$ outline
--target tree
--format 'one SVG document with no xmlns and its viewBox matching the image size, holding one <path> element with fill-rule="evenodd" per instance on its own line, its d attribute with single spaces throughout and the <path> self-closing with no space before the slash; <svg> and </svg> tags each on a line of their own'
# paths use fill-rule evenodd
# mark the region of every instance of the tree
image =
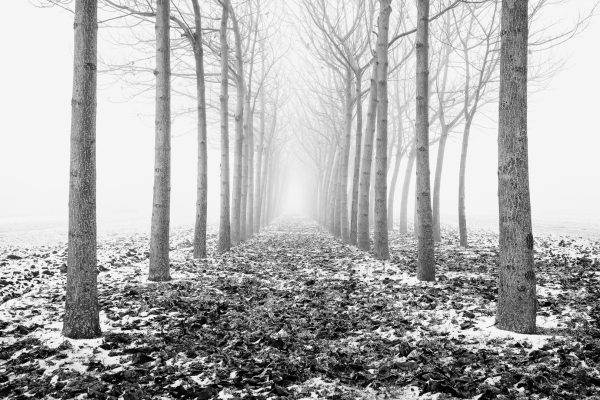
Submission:
<svg viewBox="0 0 600 400">
<path fill-rule="evenodd" d="M 242 39 L 238 19 L 234 12 L 233 7 L 230 6 L 230 11 L 235 41 L 236 69 L 235 73 L 237 98 L 236 104 L 235 123 L 234 162 L 233 185 L 233 204 L 231 210 L 231 222 L 232 226 L 231 233 L 231 241 L 233 246 L 239 244 L 241 237 L 241 228 L 242 222 L 241 218 L 242 196 L 242 172 L 243 168 L 242 157 L 244 138 L 243 132 L 244 104 L 244 93 L 245 89 L 244 76 L 244 65 L 242 51 Z"/>
<path fill-rule="evenodd" d="M 223 253 L 230 250 L 231 246 L 230 225 L 230 203 L 229 162 L 229 136 L 228 95 L 228 56 L 229 48 L 227 40 L 227 31 L 229 7 L 229 0 L 223 0 L 222 5 L 222 11 L 220 33 L 221 65 L 221 83 L 220 106 L 221 136 L 221 153 L 220 176 L 220 215 L 219 238 L 219 252 Z"/>
<path fill-rule="evenodd" d="M 377 71 L 377 96 L 378 100 L 377 119 L 376 162 L 375 189 L 374 232 L 374 256 L 378 259 L 389 259 L 389 250 L 387 220 L 387 169 L 388 103 L 387 75 L 388 69 L 389 25 L 391 10 L 391 0 L 380 0 L 379 28 L 376 59 Z"/>
<path fill-rule="evenodd" d="M 369 222 L 370 201 L 369 194 L 371 183 L 371 175 L 373 152 L 373 144 L 375 132 L 378 96 L 377 91 L 378 87 L 377 65 L 374 63 L 371 78 L 369 99 L 367 115 L 367 121 L 362 156 L 360 178 L 359 188 L 357 230 L 358 244 L 359 249 L 366 251 L 370 251 Z"/>
<path fill-rule="evenodd" d="M 417 183 L 416 187 L 418 212 L 418 260 L 417 279 L 424 281 L 435 281 L 435 263 L 432 218 L 430 183 L 429 152 L 429 89 L 428 72 L 429 0 L 417 0 L 417 13 L 416 52 L 417 58 L 416 75 L 416 151 Z"/>
<path fill-rule="evenodd" d="M 157 0 L 156 19 L 156 109 L 155 142 L 155 160 L 152 221 L 151 226 L 149 272 L 148 279 L 152 281 L 167 281 L 171 280 L 169 269 L 169 234 L 170 212 L 170 175 L 171 127 L 170 92 L 170 4 L 169 0 Z"/>
<path fill-rule="evenodd" d="M 72 99 L 69 202 L 68 262 L 63 333 L 66 337 L 74 339 L 85 339 L 98 337 L 102 334 L 99 321 L 99 309 L 97 288 L 96 217 L 96 156 L 97 62 L 97 0 L 77 0 L 75 4 L 74 43 L 73 95 Z"/>
<path fill-rule="evenodd" d="M 262 183 L 263 155 L 265 140 L 266 105 L 265 90 L 260 90 L 260 135 L 256 158 L 255 187 L 254 212 L 253 229 L 254 233 L 259 233 L 260 229 L 262 197 L 261 194 Z M 264 43 L 261 44 L 262 64 L 261 68 L 262 80 L 264 82 L 266 74 L 265 67 L 265 58 Z"/>
<path fill-rule="evenodd" d="M 205 88 L 204 57 L 203 47 L 202 43 L 201 20 L 200 8 L 197 0 L 191 0 L 193 5 L 195 26 L 195 33 L 193 37 L 193 42 L 194 56 L 196 71 L 198 126 L 198 174 L 197 191 L 196 218 L 194 240 L 194 258 L 206 258 L 207 199 L 208 184 L 207 171 L 207 122 Z"/>
<path fill-rule="evenodd" d="M 498 156 L 498 189 L 500 222 L 499 231 L 499 270 L 497 315 L 496 319 L 498 328 L 521 333 L 536 333 L 536 285 L 533 258 L 534 239 L 532 234 L 528 168 L 527 115 L 528 22 L 528 3 L 511 0 L 502 0 L 501 33 Z"/>
</svg>

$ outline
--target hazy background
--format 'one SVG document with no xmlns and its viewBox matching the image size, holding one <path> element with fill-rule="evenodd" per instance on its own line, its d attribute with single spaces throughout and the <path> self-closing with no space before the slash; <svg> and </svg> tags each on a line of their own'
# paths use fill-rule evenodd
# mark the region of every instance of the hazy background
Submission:
<svg viewBox="0 0 600 400">
<path fill-rule="evenodd" d="M 58 9 L 39 9 L 23 0 L 3 3 L 3 10 L 9 17 L 0 26 L 4 55 L 0 67 L 1 108 L 0 161 L 0 240 L 24 231 L 42 229 L 64 234 L 66 230 L 68 194 L 69 146 L 72 79 L 73 16 Z M 597 70 L 600 60 L 597 41 L 600 36 L 600 22 L 594 20 L 587 30 L 558 51 L 558 56 L 568 56 L 567 68 L 554 78 L 549 89 L 530 98 L 529 127 L 530 180 L 535 233 L 565 233 L 600 236 L 600 198 L 598 156 L 600 145 L 600 130 L 597 120 L 600 86 Z M 123 102 L 119 87 L 104 85 L 109 81 L 101 76 L 98 98 L 97 156 L 98 162 L 98 213 L 100 229 L 149 229 L 152 197 L 154 148 L 154 130 L 151 104 Z M 497 228 L 497 129 L 491 120 L 478 113 L 470 140 L 467 173 L 467 218 L 471 227 Z M 172 225 L 192 225 L 194 220 L 196 191 L 196 126 L 188 120 L 176 120 L 173 125 L 172 154 Z M 441 196 L 442 222 L 456 224 L 460 135 L 455 135 L 447 144 Z M 218 215 L 218 155 L 216 147 L 209 153 L 209 219 L 216 222 Z M 498 109 L 495 104 L 487 107 L 486 115 L 493 118 Z M 431 155 L 433 174 L 437 147 L 433 147 Z M 301 204 L 289 203 L 289 210 L 297 210 Z M 397 190 L 395 208 L 399 207 L 400 185 Z M 99 52 L 110 46 L 100 40 Z M 291 201 L 302 196 L 290 195 Z M 412 216 L 412 201 L 408 211 Z M 214 138 L 218 132 L 209 132 Z"/>
</svg>

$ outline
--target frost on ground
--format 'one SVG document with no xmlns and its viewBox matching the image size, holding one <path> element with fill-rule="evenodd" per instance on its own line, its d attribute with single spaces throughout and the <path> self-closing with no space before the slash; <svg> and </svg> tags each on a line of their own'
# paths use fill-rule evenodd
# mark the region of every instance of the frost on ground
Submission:
<svg viewBox="0 0 600 400">
<path fill-rule="evenodd" d="M 90 340 L 68 340 L 61 335 L 66 263 L 65 245 L 32 247 L 8 246 L 0 247 L 0 398 L 222 399 L 328 398 L 333 399 L 420 399 L 593 398 L 600 394 L 600 359 L 599 242 L 566 238 L 541 238 L 535 242 L 539 308 L 537 335 L 518 335 L 495 328 L 497 236 L 483 231 L 472 233 L 473 247 L 460 249 L 455 230 L 444 231 L 444 242 L 437 247 L 437 282 L 425 284 L 416 280 L 416 249 L 413 237 L 391 233 L 391 261 L 375 261 L 370 255 L 343 244 L 309 220 L 281 219 L 260 234 L 224 255 L 215 255 L 216 231 L 209 234 L 210 259 L 192 260 L 191 230 L 175 230 L 171 236 L 172 283 L 147 282 L 148 236 L 140 235 L 107 239 L 98 246 L 99 287 L 103 338 Z"/>
</svg>

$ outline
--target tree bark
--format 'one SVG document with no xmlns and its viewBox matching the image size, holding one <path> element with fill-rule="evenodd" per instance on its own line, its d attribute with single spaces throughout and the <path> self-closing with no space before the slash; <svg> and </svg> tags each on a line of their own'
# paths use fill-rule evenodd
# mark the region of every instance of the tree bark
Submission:
<svg viewBox="0 0 600 400">
<path fill-rule="evenodd" d="M 499 329 L 529 334 L 536 333 L 536 282 L 533 258 L 534 239 L 532 234 L 528 168 L 527 111 L 527 85 L 528 3 L 511 0 L 502 0 L 501 34 L 499 120 L 498 157 L 499 237 L 499 269 L 497 323 Z"/>
<path fill-rule="evenodd" d="M 436 164 L 436 170 L 434 178 L 433 203 L 433 215 L 432 213 L 433 228 L 434 242 L 441 242 L 441 232 L 440 209 L 441 183 L 445 148 L 448 135 L 448 129 L 442 126 L 442 130 L 439 143 L 438 144 L 438 148 Z"/>
<path fill-rule="evenodd" d="M 167 281 L 171 280 L 169 268 L 169 235 L 170 213 L 170 160 L 171 144 L 170 81 L 170 4 L 169 0 L 157 0 L 156 35 L 157 46 L 156 55 L 156 99 L 155 160 L 153 202 L 153 208 L 151 229 L 149 271 L 148 281 Z"/>
<path fill-rule="evenodd" d="M 264 151 L 265 153 L 265 159 L 263 163 L 262 177 L 261 179 L 262 183 L 261 194 L 261 212 L 260 225 L 261 229 L 267 225 L 266 221 L 267 213 L 267 187 L 269 176 L 269 167 L 271 162 L 270 159 L 270 150 L 268 145 Z"/>
<path fill-rule="evenodd" d="M 343 144 L 343 155 L 341 169 L 341 175 L 340 180 L 341 184 L 340 189 L 340 212 L 341 236 L 344 243 L 350 243 L 350 233 L 348 209 L 348 182 L 349 158 L 351 143 L 351 133 L 353 116 L 352 113 L 353 108 L 352 101 L 352 71 L 350 67 L 347 67 L 346 71 L 345 94 L 345 126 Z"/>
<path fill-rule="evenodd" d="M 241 216 L 242 192 L 243 176 L 242 178 L 243 148 L 244 141 L 243 132 L 244 94 L 245 90 L 241 39 L 238 21 L 230 5 L 230 10 L 235 41 L 236 69 L 236 89 L 237 95 L 235 121 L 234 169 L 233 180 L 233 201 L 231 213 L 231 244 L 235 246 L 240 243 L 242 224 Z"/>
<path fill-rule="evenodd" d="M 350 244 L 356 246 L 358 241 L 358 202 L 359 188 L 360 168 L 362 137 L 362 72 L 355 73 L 356 83 L 355 87 L 356 105 L 356 121 L 355 156 L 354 161 L 353 172 L 352 195 L 352 199 L 350 215 Z"/>
<path fill-rule="evenodd" d="M 372 169 L 373 147 L 377 109 L 377 65 L 374 64 L 373 67 L 370 85 L 369 103 L 367 113 L 367 122 L 362 157 L 359 188 L 358 218 L 357 225 L 358 247 L 364 251 L 370 251 L 370 221 L 369 216 L 371 207 L 370 206 L 371 170 Z"/>
<path fill-rule="evenodd" d="M 376 160 L 375 193 L 374 228 L 374 243 L 373 254 L 376 259 L 385 260 L 389 259 L 389 248 L 387 222 L 387 151 L 388 129 L 388 94 L 387 85 L 389 30 L 389 23 L 391 11 L 391 0 L 380 0 L 379 32 L 377 46 L 377 69 L 378 85 L 377 92 L 378 98 L 377 121 Z"/>
<path fill-rule="evenodd" d="M 327 226 L 330 233 L 334 236 L 335 228 L 335 200 L 337 191 L 336 190 L 336 186 L 339 167 L 339 156 L 340 152 L 337 150 L 334 157 L 331 175 L 330 178 L 328 194 L 328 204 L 329 206 L 327 214 L 327 218 L 328 222 Z"/>
<path fill-rule="evenodd" d="M 428 58 L 428 47 L 429 31 L 428 27 L 429 11 L 429 0 L 417 0 L 417 17 L 416 50 L 417 59 L 416 66 L 416 130 L 417 146 L 416 150 L 417 166 L 417 183 L 416 187 L 418 207 L 418 261 L 417 278 L 422 281 L 435 281 L 435 265 L 430 184 L 429 151 L 429 122 L 428 109 L 429 105 Z"/>
<path fill-rule="evenodd" d="M 338 160 L 338 167 L 336 173 L 335 187 L 334 206 L 334 220 L 333 218 L 334 226 L 334 236 L 341 237 L 341 224 L 342 226 L 341 217 L 342 217 L 341 210 L 341 182 L 343 163 L 343 150 L 340 151 L 340 156 Z"/>
<path fill-rule="evenodd" d="M 73 85 L 70 149 L 69 217 L 68 262 L 63 333 L 66 337 L 74 339 L 87 339 L 102 336 L 99 320 L 99 310 L 97 284 L 97 237 L 96 214 L 96 125 L 97 99 L 97 0 L 77 0 L 75 4 Z"/>
<path fill-rule="evenodd" d="M 254 114 L 250 108 L 249 100 L 248 102 L 249 111 L 248 143 L 248 180 L 247 203 L 247 210 L 246 237 L 249 238 L 254 235 L 254 217 L 253 213 L 254 207 L 254 195 L 255 190 L 254 183 L 254 154 L 255 150 L 253 129 L 254 131 Z"/>
<path fill-rule="evenodd" d="M 465 190 L 466 188 L 465 184 L 466 180 L 466 164 L 468 148 L 468 144 L 470 133 L 472 118 L 468 118 L 465 124 L 462 142 L 460 163 L 459 180 L 459 190 L 458 209 L 459 225 L 460 245 L 464 247 L 468 247 L 468 236 L 466 220 L 466 194 Z"/>
<path fill-rule="evenodd" d="M 375 183 L 374 185 L 376 170 L 376 164 L 375 159 L 376 147 L 375 142 L 372 148 L 373 153 L 372 155 L 372 159 L 370 175 L 371 180 L 370 184 L 369 193 L 369 226 L 372 227 L 374 226 L 374 221 L 375 199 Z M 374 143 L 375 141 L 375 133 L 374 135 Z"/>
<path fill-rule="evenodd" d="M 400 233 L 404 234 L 408 234 L 408 222 L 407 218 L 408 210 L 408 199 L 410 184 L 412 177 L 412 172 L 415 161 L 415 146 L 414 144 L 409 154 L 405 173 L 403 186 L 402 193 L 400 211 L 400 225 L 399 229 Z"/>
<path fill-rule="evenodd" d="M 390 190 L 388 196 L 388 230 L 393 232 L 394 220 L 393 213 L 395 194 L 400 167 L 401 162 L 402 158 L 402 133 L 403 135 L 402 120 L 399 115 L 398 120 L 399 128 L 397 136 L 397 147 L 395 164 L 391 181 L 390 186 Z"/>
<path fill-rule="evenodd" d="M 204 57 L 202 42 L 200 8 L 197 0 L 192 0 L 195 20 L 195 35 L 193 39 L 196 75 L 198 126 L 198 166 L 197 189 L 196 218 L 194 238 L 194 258 L 205 258 L 207 254 L 206 247 L 207 211 L 207 193 L 208 189 L 207 172 L 207 120 L 206 109 L 205 86 Z"/>
<path fill-rule="evenodd" d="M 228 58 L 229 47 L 227 41 L 227 27 L 229 15 L 229 0 L 223 0 L 223 5 L 220 30 L 221 64 L 221 83 L 220 106 L 221 140 L 220 139 L 221 151 L 220 178 L 220 216 L 219 239 L 219 252 L 222 253 L 230 250 L 231 246 L 230 225 L 230 203 L 229 162 L 229 147 L 228 92 Z"/>
<path fill-rule="evenodd" d="M 262 200 L 261 199 L 262 176 L 261 176 L 263 167 L 262 163 L 265 132 L 265 93 L 264 89 L 261 89 L 260 98 L 261 107 L 260 114 L 260 135 L 257 153 L 255 180 L 256 180 L 255 187 L 256 189 L 254 205 L 254 232 L 258 234 L 260 231 L 261 205 Z M 263 81 L 265 75 L 264 54 L 262 67 Z"/>
<path fill-rule="evenodd" d="M 248 123 L 244 123 L 243 131 L 244 130 L 242 149 L 242 174 L 241 187 L 240 210 L 240 242 L 246 241 L 247 235 L 247 231 L 246 227 L 247 217 L 248 185 L 249 181 L 248 171 L 249 167 L 248 163 L 249 159 Z M 244 114 L 244 118 L 247 120 L 248 109 L 245 109 Z"/>
</svg>

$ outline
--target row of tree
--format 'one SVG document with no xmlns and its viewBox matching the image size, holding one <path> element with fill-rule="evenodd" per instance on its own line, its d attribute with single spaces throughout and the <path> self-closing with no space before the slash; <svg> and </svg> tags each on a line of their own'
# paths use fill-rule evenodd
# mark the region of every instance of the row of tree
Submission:
<svg viewBox="0 0 600 400">
<path fill-rule="evenodd" d="M 440 240 L 440 187 L 446 138 L 461 125 L 463 133 L 459 195 L 461 244 L 467 245 L 465 206 L 465 172 L 469 135 L 474 118 L 484 104 L 499 99 L 500 276 L 498 326 L 505 329 L 531 333 L 535 328 L 535 285 L 527 171 L 526 108 L 529 54 L 577 31 L 580 25 L 565 34 L 552 37 L 529 33 L 529 26 L 548 1 L 518 2 L 512 0 L 450 1 L 431 14 L 428 0 L 410 2 L 403 0 L 304 0 L 282 4 L 265 0 L 155 0 L 75 0 L 74 82 L 72 108 L 68 275 L 64 332 L 67 337 L 79 338 L 99 336 L 96 266 L 95 165 L 96 80 L 99 69 L 127 83 L 133 97 L 155 89 L 155 156 L 149 280 L 169 281 L 170 150 L 172 117 L 191 114 L 198 124 L 198 170 L 194 257 L 206 257 L 207 201 L 207 153 L 210 126 L 220 125 L 220 217 L 218 251 L 224 252 L 257 233 L 282 209 L 291 153 L 313 169 L 310 191 L 314 217 L 347 243 L 371 250 L 370 226 L 373 226 L 373 254 L 380 259 L 389 259 L 388 229 L 392 228 L 394 195 L 402 158 L 408 159 L 401 199 L 400 230 L 406 233 L 408 189 L 414 167 L 417 179 L 415 225 L 418 236 L 419 280 L 435 280 L 434 241 Z M 97 60 L 98 27 L 115 32 L 122 30 L 127 34 L 111 36 L 126 50 L 115 60 Z M 439 145 L 432 194 L 430 190 L 429 147 Z M 540 63 L 528 81 L 546 78 L 552 69 Z M 303 152 L 294 151 L 285 132 L 289 126 Z M 173 111 L 173 98 L 190 105 Z M 39 0 L 66 7 L 70 0 Z M 230 88 L 235 94 L 235 107 L 230 107 Z M 392 176 L 388 191 L 388 171 Z"/>
<path fill-rule="evenodd" d="M 147 56 L 153 48 L 155 55 L 152 61 L 127 60 L 124 64 L 103 62 L 107 72 L 117 73 L 120 79 L 128 79 L 134 90 L 139 90 L 139 83 L 132 79 L 141 72 L 152 73 L 155 77 L 155 161 L 148 279 L 152 281 L 170 281 L 169 254 L 171 147 L 172 93 L 194 98 L 198 137 L 198 168 L 196 218 L 193 243 L 195 259 L 207 256 L 208 139 L 209 109 L 219 110 L 221 161 L 220 174 L 220 217 L 218 251 L 224 252 L 256 234 L 280 212 L 283 204 L 288 166 L 285 155 L 287 144 L 278 119 L 287 98 L 280 86 L 280 71 L 277 67 L 278 54 L 269 45 L 275 25 L 264 18 L 264 2 L 257 0 L 240 3 L 235 7 L 227 0 L 217 2 L 221 18 L 207 18 L 219 24 L 219 28 L 203 24 L 206 15 L 217 10 L 202 11 L 198 0 L 175 3 L 168 0 L 158 0 L 154 3 L 133 1 L 101 0 L 108 21 L 120 20 L 121 24 L 109 28 L 126 28 L 132 37 L 142 38 L 145 33 L 144 28 L 153 25 L 155 37 L 138 41 L 138 46 L 127 54 L 134 58 L 137 50 Z M 63 332 L 69 338 L 92 338 L 100 335 L 96 261 L 96 166 L 95 152 L 98 57 L 98 0 L 75 0 L 74 78 L 72 110 L 67 291 Z M 218 105 L 207 101 L 207 76 L 218 77 Z M 235 126 L 233 149 L 233 183 L 230 185 L 230 120 Z M 235 113 L 229 112 L 229 90 L 232 85 L 236 92 Z M 184 92 L 191 79 L 195 90 L 194 96 Z M 183 77 L 184 83 L 174 82 L 177 77 Z M 205 72 L 207 64 L 216 71 Z M 173 31 L 178 31 L 180 38 L 173 38 Z M 210 49 L 209 63 L 205 49 Z M 255 113 L 258 126 L 255 130 Z"/>
<path fill-rule="evenodd" d="M 466 215 L 466 164 L 470 134 L 475 117 L 490 103 L 498 103 L 499 147 L 498 162 L 500 225 L 500 268 L 498 318 L 499 328 L 532 333 L 535 329 L 535 280 L 527 166 L 527 88 L 542 89 L 563 65 L 550 59 L 546 51 L 582 30 L 593 11 L 560 33 L 549 33 L 546 24 L 540 26 L 539 15 L 553 4 L 544 1 L 522 2 L 491 0 L 478 2 L 450 1 L 430 13 L 430 0 L 394 1 L 397 12 L 392 13 L 392 2 L 303 0 L 302 35 L 303 47 L 312 54 L 314 79 L 300 87 L 296 119 L 296 136 L 304 152 L 304 162 L 314 177 L 308 193 L 311 212 L 314 218 L 344 242 L 372 252 L 377 259 L 389 259 L 388 231 L 393 229 L 393 208 L 401 161 L 407 159 L 400 203 L 400 233 L 408 233 L 408 189 L 416 163 L 414 231 L 418 239 L 418 280 L 435 281 L 434 243 L 441 241 L 440 211 L 441 184 L 446 144 L 449 136 L 460 129 L 462 136 L 458 194 L 460 245 L 468 246 Z M 430 147 L 437 145 L 434 176 L 430 172 Z"/>
</svg>

